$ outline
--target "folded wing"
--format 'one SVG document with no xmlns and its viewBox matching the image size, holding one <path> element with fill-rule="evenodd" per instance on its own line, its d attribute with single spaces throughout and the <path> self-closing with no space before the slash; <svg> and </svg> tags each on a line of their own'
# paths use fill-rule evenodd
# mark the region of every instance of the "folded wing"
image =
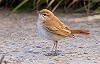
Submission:
<svg viewBox="0 0 100 64">
<path fill-rule="evenodd" d="M 60 20 L 56 18 L 57 19 L 52 19 L 52 22 L 51 20 L 49 21 L 45 21 L 45 24 L 44 22 L 43 26 L 46 30 L 55 34 L 57 34 L 63 36 L 69 36 L 71 33 L 71 31 L 67 28 L 65 26 Z"/>
</svg>

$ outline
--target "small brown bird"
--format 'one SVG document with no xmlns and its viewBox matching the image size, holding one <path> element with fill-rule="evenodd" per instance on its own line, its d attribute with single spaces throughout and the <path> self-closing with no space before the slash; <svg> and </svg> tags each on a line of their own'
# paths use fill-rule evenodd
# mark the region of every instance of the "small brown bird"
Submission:
<svg viewBox="0 0 100 64">
<path fill-rule="evenodd" d="M 38 20 L 36 21 L 38 21 L 37 25 L 38 31 L 42 36 L 46 37 L 46 38 L 54 41 L 54 43 L 52 51 L 54 50 L 55 52 L 56 53 L 58 41 L 59 40 L 62 38 L 67 37 L 73 37 L 74 39 L 74 35 L 72 34 L 81 34 L 88 35 L 89 33 L 89 31 L 83 30 L 72 30 L 66 27 L 67 26 L 63 24 L 50 10 L 44 9 L 42 10 L 37 12 L 39 15 Z"/>
</svg>

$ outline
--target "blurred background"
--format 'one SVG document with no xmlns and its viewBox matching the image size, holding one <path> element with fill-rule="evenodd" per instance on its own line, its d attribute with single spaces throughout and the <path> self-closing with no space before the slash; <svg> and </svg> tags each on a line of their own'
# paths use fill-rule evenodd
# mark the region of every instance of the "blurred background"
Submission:
<svg viewBox="0 0 100 64">
<path fill-rule="evenodd" d="M 39 10 L 45 8 L 49 9 L 53 12 L 57 10 L 57 9 L 61 9 L 64 13 L 86 13 L 88 15 L 93 14 L 91 13 L 98 14 L 96 13 L 100 12 L 100 0 L 0 0 L 0 6 L 1 10 L 2 8 L 6 9 L 10 9 L 13 11 L 11 13 L 15 12 L 17 10 Z"/>
</svg>

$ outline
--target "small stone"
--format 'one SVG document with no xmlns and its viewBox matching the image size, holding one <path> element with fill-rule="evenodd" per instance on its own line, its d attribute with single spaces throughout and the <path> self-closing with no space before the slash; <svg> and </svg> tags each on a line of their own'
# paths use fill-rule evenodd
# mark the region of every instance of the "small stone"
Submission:
<svg viewBox="0 0 100 64">
<path fill-rule="evenodd" d="M 41 46 L 36 46 L 36 48 L 41 48 Z"/>
<path fill-rule="evenodd" d="M 84 52 L 84 54 L 88 54 L 89 53 Z"/>
</svg>

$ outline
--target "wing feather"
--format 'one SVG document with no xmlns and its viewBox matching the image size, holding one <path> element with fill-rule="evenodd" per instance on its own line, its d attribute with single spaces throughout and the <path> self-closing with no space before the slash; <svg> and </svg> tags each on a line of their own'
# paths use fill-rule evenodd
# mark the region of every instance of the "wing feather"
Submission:
<svg viewBox="0 0 100 64">
<path fill-rule="evenodd" d="M 69 36 L 71 33 L 71 31 L 67 28 L 66 27 L 57 17 L 56 19 L 52 19 L 52 22 L 51 20 L 49 21 L 45 21 L 43 25 L 43 26 L 46 30 L 55 34 L 57 34 L 63 36 Z M 56 22 L 55 23 L 55 21 L 56 21 Z"/>
</svg>

